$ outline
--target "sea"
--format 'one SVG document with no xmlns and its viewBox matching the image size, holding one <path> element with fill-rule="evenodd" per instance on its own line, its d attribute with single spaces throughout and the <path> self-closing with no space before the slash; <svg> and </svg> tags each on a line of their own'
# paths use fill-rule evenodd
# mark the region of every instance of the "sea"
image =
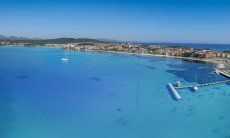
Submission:
<svg viewBox="0 0 230 138">
<path fill-rule="evenodd" d="M 196 91 L 186 89 L 177 91 L 183 99 L 176 101 L 168 87 L 168 83 L 173 83 L 177 81 L 181 81 L 183 85 L 192 85 L 223 80 L 227 80 L 227 78 L 214 73 L 215 65 L 203 62 L 194 62 L 171 58 L 125 54 L 79 51 L 68 51 L 64 50 L 59 47 L 32 47 L 10 46 L 0 46 L 0 138 L 230 138 L 230 89 L 229 84 L 224 84 L 205 87 L 201 87 Z M 60 60 L 66 54 L 70 60 L 67 63 Z"/>
<path fill-rule="evenodd" d="M 150 45 L 155 45 L 170 46 L 186 46 L 191 47 L 195 49 L 207 49 L 219 51 L 230 51 L 230 44 L 206 44 L 190 43 L 141 43 L 141 44 L 149 46 Z"/>
</svg>

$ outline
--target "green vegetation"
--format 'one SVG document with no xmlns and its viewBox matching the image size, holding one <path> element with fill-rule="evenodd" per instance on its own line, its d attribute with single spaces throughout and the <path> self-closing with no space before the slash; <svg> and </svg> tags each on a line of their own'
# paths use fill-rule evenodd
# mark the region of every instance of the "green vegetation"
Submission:
<svg viewBox="0 0 230 138">
<path fill-rule="evenodd" d="M 50 44 L 60 44 L 75 43 L 90 42 L 96 43 L 99 42 L 103 42 L 95 39 L 83 38 L 73 39 L 75 38 L 58 38 L 56 39 L 51 39 L 35 40 L 10 40 L 0 39 L 0 42 L 18 43 L 30 43 L 31 45 L 35 45 Z"/>
<path fill-rule="evenodd" d="M 230 53 L 230 50 L 225 50 L 227 51 L 222 51 L 225 53 Z"/>
<path fill-rule="evenodd" d="M 191 57 L 193 54 L 193 52 L 186 52 L 182 54 L 182 57 Z"/>
<path fill-rule="evenodd" d="M 188 49 L 190 49 L 190 47 L 186 46 L 178 46 L 174 45 L 176 46 L 168 46 L 166 47 L 175 48 Z"/>
</svg>

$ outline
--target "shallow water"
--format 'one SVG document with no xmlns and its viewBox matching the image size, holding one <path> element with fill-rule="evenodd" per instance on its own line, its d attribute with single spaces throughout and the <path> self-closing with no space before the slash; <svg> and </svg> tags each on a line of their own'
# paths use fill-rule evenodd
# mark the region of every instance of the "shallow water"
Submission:
<svg viewBox="0 0 230 138">
<path fill-rule="evenodd" d="M 59 48 L 51 47 L 38 47 L 34 48 L 16 47 L 8 47 L 2 46 L 0 50 L 0 138 L 111 138 L 170 138 L 174 137 L 179 138 L 226 138 L 230 137 L 230 86 L 226 84 L 200 88 L 196 93 L 189 90 L 180 90 L 179 92 L 184 99 L 176 101 L 171 97 L 166 85 L 170 82 L 180 80 L 184 84 L 192 84 L 196 83 L 195 74 L 198 76 L 197 83 L 211 82 L 218 80 L 225 80 L 226 78 L 213 73 L 214 66 L 211 64 L 195 63 L 175 59 L 156 57 L 150 57 L 122 54 L 90 52 L 66 52 L 69 58 L 69 62 L 65 63 L 59 59 L 64 56 L 64 51 Z"/>
</svg>

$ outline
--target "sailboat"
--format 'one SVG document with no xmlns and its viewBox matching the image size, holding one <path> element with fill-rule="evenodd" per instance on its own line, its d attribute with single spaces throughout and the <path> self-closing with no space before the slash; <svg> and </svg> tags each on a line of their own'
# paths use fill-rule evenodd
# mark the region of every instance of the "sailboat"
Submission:
<svg viewBox="0 0 230 138">
<path fill-rule="evenodd" d="M 194 91 L 197 91 L 198 90 L 198 86 L 196 85 L 195 85 L 192 87 Z M 197 84 L 197 73 L 195 76 L 196 82 Z"/>
<path fill-rule="evenodd" d="M 66 55 L 66 53 L 65 51 L 65 56 L 60 59 L 63 61 L 68 62 L 69 59 L 68 58 Z"/>
</svg>

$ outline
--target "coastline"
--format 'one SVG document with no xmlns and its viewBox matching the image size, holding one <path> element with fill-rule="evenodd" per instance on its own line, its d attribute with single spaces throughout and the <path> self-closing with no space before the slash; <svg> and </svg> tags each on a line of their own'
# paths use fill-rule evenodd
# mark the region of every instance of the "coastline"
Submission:
<svg viewBox="0 0 230 138">
<path fill-rule="evenodd" d="M 217 64 L 215 65 L 218 66 L 216 65 L 221 63 L 218 61 L 216 61 L 208 59 L 204 59 L 189 57 L 173 56 L 165 55 L 155 54 L 135 53 L 125 52 L 117 51 L 113 51 L 97 50 L 74 50 L 68 49 L 66 50 L 77 51 L 83 51 L 98 52 L 112 53 L 123 54 L 135 55 L 144 56 L 162 57 L 169 58 L 179 59 L 183 59 L 187 60 L 196 61 L 205 62 Z M 53 45 L 36 46 L 32 46 L 16 45 L 2 45 L 5 46 L 11 46 L 9 47 L 13 46 L 28 47 L 54 47 L 61 48 L 65 50 L 67 49 L 63 48 L 63 46 Z"/>
<path fill-rule="evenodd" d="M 147 54 L 135 53 L 123 52 L 115 51 L 111 51 L 95 50 L 85 50 L 83 51 L 98 52 L 113 53 L 122 54 L 137 55 L 141 56 L 145 56 L 160 57 L 171 58 L 178 59 L 182 59 L 194 61 L 206 62 L 215 64 L 219 64 L 221 62 L 205 59 L 203 59 L 188 57 L 172 56 L 165 55 L 151 54 Z M 76 51 L 80 51 L 82 50 L 78 50 Z"/>
<path fill-rule="evenodd" d="M 78 51 L 82 51 L 99 52 L 112 53 L 123 54 L 136 55 L 141 56 L 145 56 L 160 57 L 169 58 L 186 60 L 193 61 L 204 62 L 214 64 L 216 67 L 217 69 L 218 64 L 221 64 L 221 61 L 207 59 L 203 59 L 191 57 L 186 57 L 176 56 L 162 55 L 158 54 L 154 54 L 138 53 L 123 52 L 119 51 L 113 51 L 97 50 L 86 50 L 88 49 L 82 50 L 74 50 L 66 48 L 62 47 L 64 46 L 58 45 L 60 46 L 56 45 L 50 45 L 38 46 L 40 45 L 36 46 L 31 46 L 15 45 L 3 45 L 6 46 L 12 46 L 29 47 L 55 47 L 60 48 L 65 50 Z"/>
<path fill-rule="evenodd" d="M 137 55 L 140 56 L 158 57 L 169 58 L 187 60 L 194 62 L 197 61 L 203 63 L 203 62 L 213 64 L 215 67 L 215 71 L 214 69 L 215 73 L 217 70 L 219 73 L 219 75 L 226 76 L 224 77 L 230 78 L 230 74 L 224 71 L 220 71 L 218 67 L 219 64 L 221 64 L 221 61 L 212 60 L 204 59 L 195 58 L 187 57 L 171 56 L 165 55 L 149 54 L 132 53 L 127 52 L 111 51 L 95 50 L 84 50 L 82 51 L 96 52 L 112 53 L 121 54 Z M 80 51 L 82 50 L 74 50 L 76 51 Z"/>
<path fill-rule="evenodd" d="M 219 61 L 210 60 L 206 59 L 192 58 L 186 57 L 172 56 L 162 55 L 152 54 L 148 54 L 132 53 L 126 52 L 110 51 L 104 51 L 90 50 L 86 50 L 84 51 L 97 52 L 113 53 L 120 54 L 127 54 L 131 55 L 146 56 L 159 57 L 168 58 L 179 59 L 183 59 L 193 61 L 204 62 L 209 63 L 215 65 L 215 69 L 214 72 L 227 78 L 230 78 L 230 74 L 222 70 L 218 69 L 218 64 L 221 64 L 221 62 Z"/>
</svg>

